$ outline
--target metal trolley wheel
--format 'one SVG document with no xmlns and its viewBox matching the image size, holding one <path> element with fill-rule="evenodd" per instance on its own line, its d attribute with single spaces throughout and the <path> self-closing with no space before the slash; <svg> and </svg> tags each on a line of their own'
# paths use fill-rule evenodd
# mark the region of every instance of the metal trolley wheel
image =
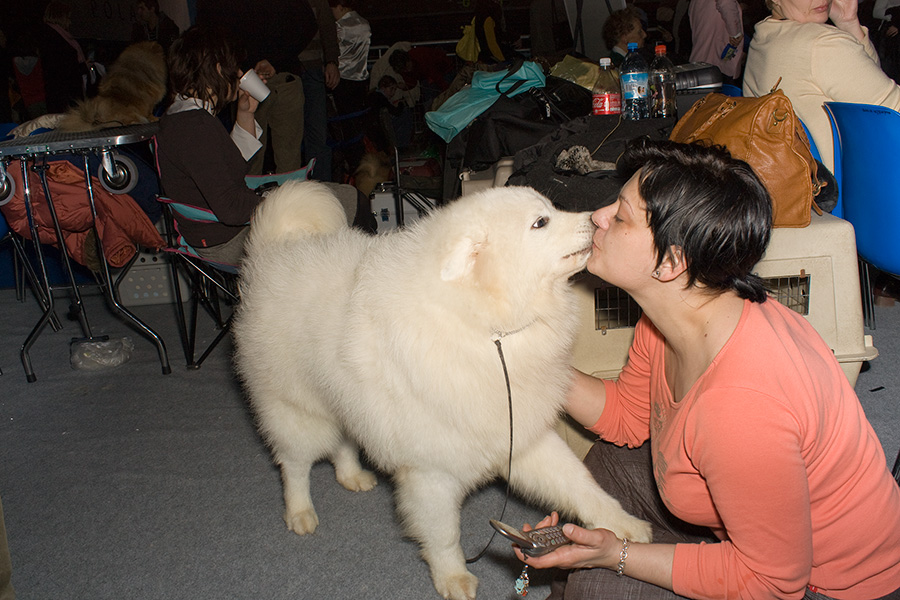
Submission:
<svg viewBox="0 0 900 600">
<path fill-rule="evenodd" d="M 7 204 L 13 197 L 16 191 L 16 186 L 15 181 L 7 172 L 0 172 L 2 175 L 2 180 L 0 180 L 0 206 Z"/>
<path fill-rule="evenodd" d="M 122 155 L 117 155 L 112 158 L 113 175 L 109 174 L 102 164 L 98 167 L 97 176 L 101 183 L 102 187 L 111 193 L 116 194 L 127 194 L 136 186 L 139 176 L 137 167 L 133 160 L 126 156 Z"/>
</svg>

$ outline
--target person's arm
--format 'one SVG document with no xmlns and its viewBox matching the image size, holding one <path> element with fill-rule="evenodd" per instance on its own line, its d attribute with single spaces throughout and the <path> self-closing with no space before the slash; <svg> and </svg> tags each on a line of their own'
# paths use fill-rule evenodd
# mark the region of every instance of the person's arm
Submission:
<svg viewBox="0 0 900 600">
<path fill-rule="evenodd" d="M 849 40 L 847 36 L 834 32 L 821 36 L 815 43 L 810 57 L 813 80 L 822 90 L 825 96 L 833 101 L 881 105 L 900 111 L 900 87 L 883 72 L 878 61 L 878 57 L 873 45 L 866 35 L 864 42 L 855 43 Z"/>
<path fill-rule="evenodd" d="M 189 130 L 185 132 L 184 147 L 178 150 L 182 157 L 181 166 L 194 183 L 220 222 L 226 225 L 239 226 L 246 224 L 261 199 L 246 184 L 244 178 L 247 171 L 246 165 L 237 149 L 230 139 L 228 133 L 218 120 L 206 114 L 206 118 L 196 118 L 187 123 Z"/>
<path fill-rule="evenodd" d="M 583 374 L 576 376 L 573 394 L 567 401 L 572 404 L 573 418 L 603 439 L 617 444 L 638 447 L 650 437 L 650 424 L 651 377 L 653 365 L 660 363 L 659 353 L 664 351 L 665 344 L 661 335 L 646 317 L 642 317 L 637 324 L 626 363 L 617 381 L 596 379 Z M 589 422 L 595 416 L 594 423 Z"/>
<path fill-rule="evenodd" d="M 590 530 L 568 523 L 563 526 L 563 532 L 574 544 L 561 547 L 546 555 L 539 557 L 527 557 L 516 547 L 515 552 L 519 559 L 536 568 L 548 568 L 552 567 L 567 569 L 604 568 L 614 571 L 619 569 L 620 563 L 623 563 L 622 574 L 672 591 L 672 569 L 675 544 L 640 544 L 629 541 L 623 562 L 624 541 L 616 537 L 611 531 L 603 529 Z M 537 527 L 556 525 L 560 519 L 555 512 L 538 523 Z M 530 526 L 526 525 L 523 529 L 530 530 Z"/>
<path fill-rule="evenodd" d="M 741 10 L 740 6 L 736 0 L 716 0 L 716 7 L 726 27 L 726 31 L 730 39 L 730 43 L 737 48 L 743 38 L 743 23 Z"/>
<path fill-rule="evenodd" d="M 239 90 L 237 102 L 235 125 L 231 133 L 231 138 L 240 151 L 244 159 L 248 161 L 263 147 L 259 140 L 262 134 L 262 129 L 255 119 L 255 112 L 259 102 L 244 90 Z"/>
<path fill-rule="evenodd" d="M 326 87 L 333 90 L 340 81 L 339 63 L 340 51 L 337 35 L 337 28 L 333 13 L 327 1 L 323 0 L 313 0 L 315 4 L 319 35 L 323 56 L 323 62 Z"/>
<path fill-rule="evenodd" d="M 593 427 L 601 417 L 606 401 L 606 387 L 603 380 L 584 373 L 573 368 L 573 382 L 567 397 L 566 412 L 576 421 L 587 429 Z"/>
<path fill-rule="evenodd" d="M 851 35 L 861 42 L 865 42 L 868 38 L 867 34 L 861 25 L 858 19 L 858 0 L 833 0 L 831 6 L 829 17 L 833 24 L 839 29 Z"/>
</svg>

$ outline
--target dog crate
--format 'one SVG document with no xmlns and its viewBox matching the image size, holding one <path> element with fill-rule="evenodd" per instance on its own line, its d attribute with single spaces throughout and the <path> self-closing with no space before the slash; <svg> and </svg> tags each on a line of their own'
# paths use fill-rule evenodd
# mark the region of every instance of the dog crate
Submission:
<svg viewBox="0 0 900 600">
<path fill-rule="evenodd" d="M 811 225 L 804 228 L 775 228 L 765 257 L 755 266 L 755 271 L 773 291 L 773 298 L 805 317 L 832 349 L 851 385 L 855 385 L 862 363 L 878 356 L 871 337 L 864 334 L 863 319 L 854 231 L 851 224 L 830 214 L 812 215 Z M 641 313 L 638 305 L 624 292 L 587 273 L 581 273 L 574 280 L 581 326 L 575 345 L 573 365 L 580 370 L 602 378 L 616 378 L 625 364 L 635 325 Z M 564 421 L 559 424 L 559 432 L 581 457 L 587 452 L 593 440 L 577 425 Z"/>
<path fill-rule="evenodd" d="M 406 191 L 402 188 L 398 191 L 393 184 L 389 182 L 378 184 L 370 196 L 370 205 L 376 221 L 377 232 L 380 233 L 397 228 L 397 194 L 401 197 L 403 208 L 403 224 L 408 225 L 434 208 L 435 204 L 433 200 L 416 192 Z"/>
<path fill-rule="evenodd" d="M 162 253 L 155 253 L 141 252 L 135 262 L 123 278 L 119 286 L 120 300 L 124 306 L 134 306 L 169 303 L 174 303 L 176 299 L 174 287 L 171 278 L 171 270 L 166 258 Z M 190 296 L 188 284 L 179 274 L 179 280 L 183 300 Z"/>
<path fill-rule="evenodd" d="M 461 194 L 464 195 L 488 188 L 504 186 L 509 177 L 513 172 L 513 158 L 509 157 L 502 158 L 485 170 L 478 171 L 464 171 L 460 174 L 461 182 Z"/>
</svg>

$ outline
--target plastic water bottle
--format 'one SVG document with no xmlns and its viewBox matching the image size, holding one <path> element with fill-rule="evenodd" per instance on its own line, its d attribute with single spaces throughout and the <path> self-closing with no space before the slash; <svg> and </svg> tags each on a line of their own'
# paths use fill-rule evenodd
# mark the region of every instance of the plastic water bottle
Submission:
<svg viewBox="0 0 900 600">
<path fill-rule="evenodd" d="M 648 82 L 649 76 L 647 63 L 639 53 L 637 43 L 628 43 L 628 52 L 625 59 L 620 68 L 620 76 L 623 99 L 623 108 L 622 113 L 624 118 L 630 120 L 639 120 L 649 117 L 648 100 Z"/>
<path fill-rule="evenodd" d="M 673 64 L 666 55 L 666 46 L 659 43 L 655 48 L 655 57 L 650 66 L 649 83 L 649 93 L 650 115 L 654 118 L 672 118 L 677 117 L 676 92 L 676 77 Z"/>
<path fill-rule="evenodd" d="M 610 58 L 601 58 L 598 76 L 592 90 L 593 98 L 592 104 L 593 108 L 593 115 L 619 115 L 622 110 L 621 90 L 617 71 L 612 67 Z"/>
</svg>

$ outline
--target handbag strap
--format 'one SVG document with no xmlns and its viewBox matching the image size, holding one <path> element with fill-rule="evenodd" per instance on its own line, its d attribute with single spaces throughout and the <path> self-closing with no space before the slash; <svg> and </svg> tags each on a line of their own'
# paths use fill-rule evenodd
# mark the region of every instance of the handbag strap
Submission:
<svg viewBox="0 0 900 600">
<path fill-rule="evenodd" d="M 495 85 L 495 89 L 500 96 L 508 96 L 525 84 L 525 79 L 520 79 L 514 82 L 507 90 L 503 91 L 500 87 L 502 83 L 521 69 L 525 61 L 522 59 L 517 59 L 511 64 L 506 73 Z"/>
<path fill-rule="evenodd" d="M 706 131 L 712 125 L 732 111 L 737 107 L 737 101 L 725 97 L 715 111 L 709 116 L 705 122 L 695 128 L 689 139 L 695 140 L 701 137 Z M 709 99 L 708 97 L 701 100 L 704 104 Z"/>
</svg>

